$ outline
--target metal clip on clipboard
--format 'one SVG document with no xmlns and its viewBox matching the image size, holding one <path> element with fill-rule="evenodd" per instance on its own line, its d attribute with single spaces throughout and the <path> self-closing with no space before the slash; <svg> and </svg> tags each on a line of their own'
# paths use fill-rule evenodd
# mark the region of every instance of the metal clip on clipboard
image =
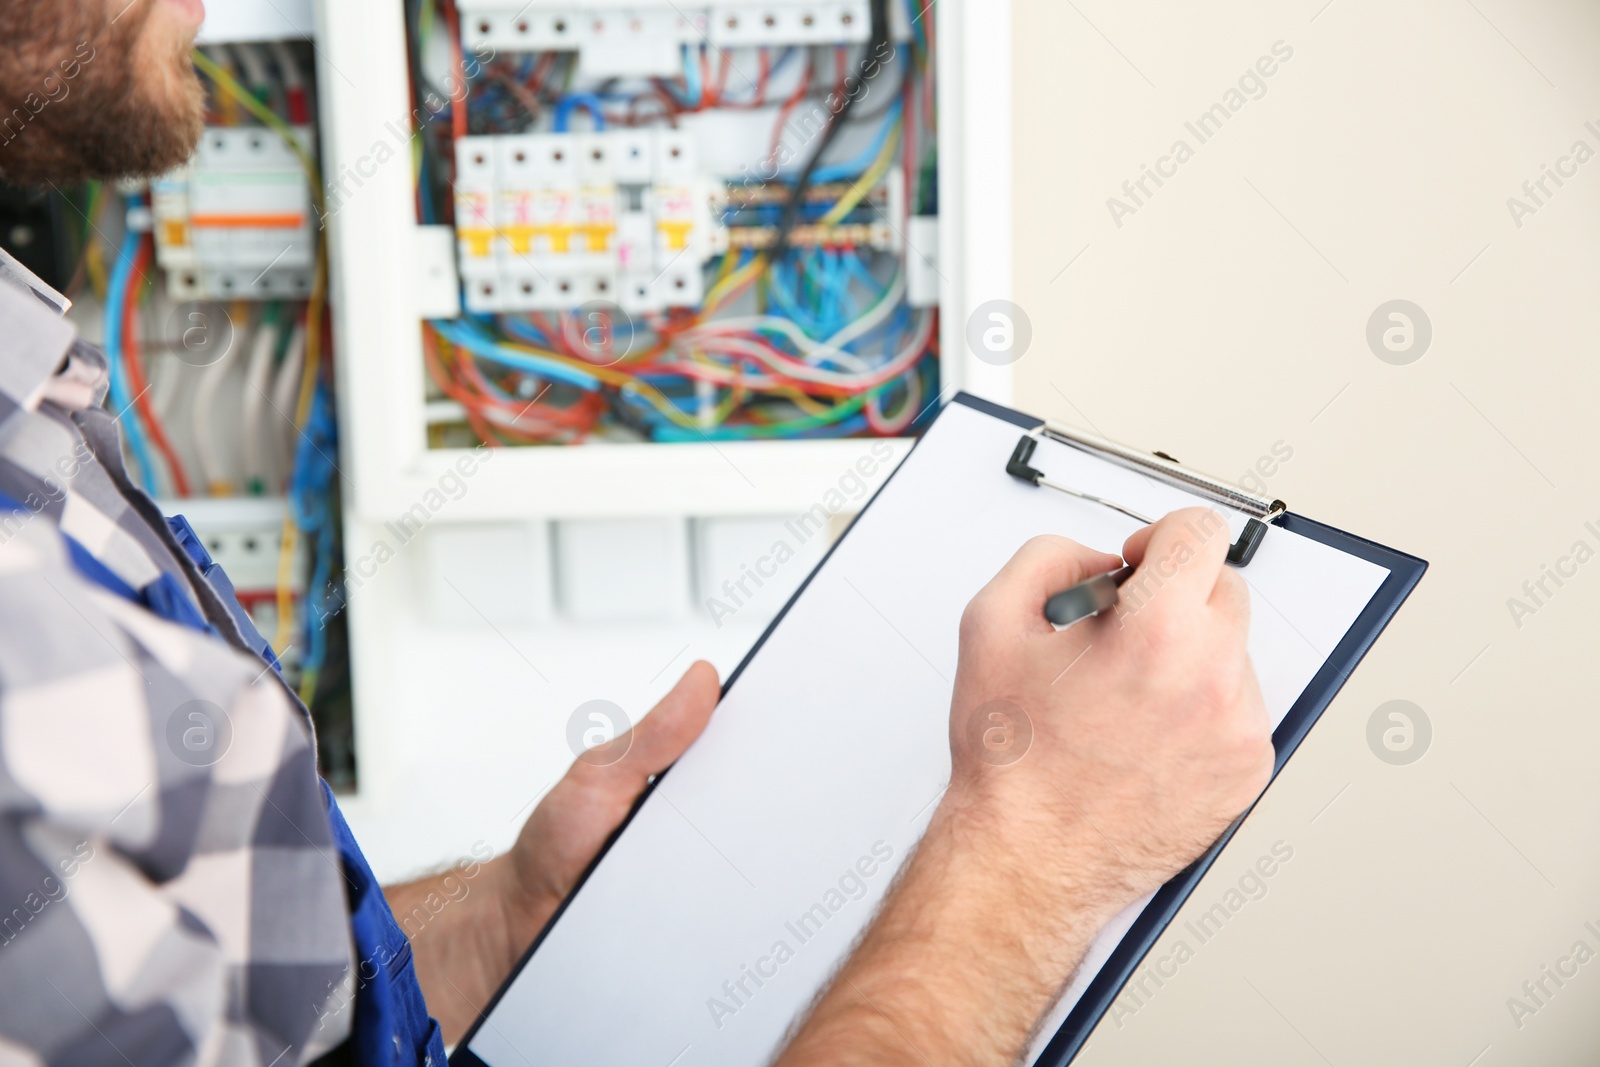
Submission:
<svg viewBox="0 0 1600 1067">
<path fill-rule="evenodd" d="M 1230 546 L 1226 562 L 1241 567 L 1248 565 L 1262 542 L 1268 527 L 1287 511 L 1284 501 L 1265 499 L 1234 485 L 1186 468 L 1167 455 L 1140 451 L 1058 423 L 1047 421 L 1021 437 L 1005 467 L 1007 474 L 1034 485 L 1049 488 L 1112 509 L 1148 525 L 1153 519 L 1119 503 L 1051 480 L 1041 471 L 1029 465 L 1040 439 L 1047 438 L 1092 454 L 1176 488 L 1187 490 L 1222 505 L 1250 516 L 1238 540 Z"/>
</svg>

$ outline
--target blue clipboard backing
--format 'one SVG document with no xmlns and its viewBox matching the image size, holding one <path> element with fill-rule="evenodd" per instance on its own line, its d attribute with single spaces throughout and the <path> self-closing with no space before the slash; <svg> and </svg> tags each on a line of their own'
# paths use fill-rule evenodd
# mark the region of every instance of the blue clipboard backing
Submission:
<svg viewBox="0 0 1600 1067">
<path fill-rule="evenodd" d="M 1289 512 L 1277 521 L 1282 527 L 1388 569 L 1390 574 L 1274 732 L 1275 761 L 1272 782 L 1423 576 L 1428 562 Z M 1036 1067 L 1064 1067 L 1074 1058 L 1129 979 L 1248 816 L 1249 809 L 1202 856 L 1159 889 L 1084 992 L 1076 1006 L 1034 1063 Z M 639 808 L 671 768 L 666 769 L 647 786 L 546 925 L 524 953 L 451 1054 L 449 1067 L 491 1067 L 469 1050 L 470 1042 L 491 1016 L 495 1008 L 616 840 L 625 832 Z M 1043 420 L 960 391 L 950 400 L 1030 431 L 1040 426 Z M 725 694 L 758 653 L 812 580 L 809 574 L 730 674 L 721 689 Z M 894 475 L 893 471 L 855 517 L 865 514 Z M 816 573 L 850 532 L 848 526 L 811 574 Z"/>
</svg>

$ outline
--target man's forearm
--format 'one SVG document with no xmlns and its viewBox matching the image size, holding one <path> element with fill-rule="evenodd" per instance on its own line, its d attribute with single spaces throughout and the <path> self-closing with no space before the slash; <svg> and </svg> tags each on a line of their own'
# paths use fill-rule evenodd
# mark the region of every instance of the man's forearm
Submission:
<svg viewBox="0 0 1600 1067">
<path fill-rule="evenodd" d="M 1126 902 L 1113 877 L 1108 877 L 1090 827 L 1081 835 L 1056 826 L 1039 836 L 995 825 L 991 808 L 957 804 L 947 799 L 863 941 L 823 994 L 778 1062 L 779 1067 L 816 1065 L 1010 1064 L 1022 1052 L 1037 1018 L 1053 1003 L 1099 929 Z M 1046 857 L 1018 852 L 1016 841 L 1030 838 L 1051 842 L 1056 854 Z M 1041 870 L 1075 872 L 1069 877 L 1041 878 Z"/>
<path fill-rule="evenodd" d="M 416 972 L 431 1014 L 439 1021 L 447 1044 L 459 1039 L 496 991 L 516 961 L 559 902 L 552 899 L 545 908 L 515 888 L 507 857 L 503 857 L 384 889 L 386 899 L 411 942 Z"/>
</svg>

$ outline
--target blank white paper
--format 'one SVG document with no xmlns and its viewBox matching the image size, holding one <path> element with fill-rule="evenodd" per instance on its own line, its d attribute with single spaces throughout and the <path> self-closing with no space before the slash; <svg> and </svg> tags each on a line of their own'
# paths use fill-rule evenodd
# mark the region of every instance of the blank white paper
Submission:
<svg viewBox="0 0 1600 1067">
<path fill-rule="evenodd" d="M 950 405 L 773 629 L 722 701 L 705 734 L 666 776 L 592 874 L 474 1038 L 470 1050 L 492 1067 L 682 1067 L 762 1065 L 772 1058 L 788 1026 L 840 962 L 918 839 L 949 777 L 948 713 L 957 656 L 957 622 L 967 602 L 1030 536 L 1053 532 L 1114 553 L 1139 524 L 1118 513 L 1007 477 L 1003 468 L 1022 431 L 1014 425 L 961 404 Z M 1389 574 L 1384 568 L 1275 527 L 1244 574 L 1253 593 L 1250 650 L 1274 722 L 1280 722 Z M 1031 462 L 1050 477 L 1155 516 L 1205 501 L 1079 450 L 1044 440 Z M 1104 931 L 1043 1034 L 1051 1035 L 1137 914 L 1137 906 Z"/>
</svg>

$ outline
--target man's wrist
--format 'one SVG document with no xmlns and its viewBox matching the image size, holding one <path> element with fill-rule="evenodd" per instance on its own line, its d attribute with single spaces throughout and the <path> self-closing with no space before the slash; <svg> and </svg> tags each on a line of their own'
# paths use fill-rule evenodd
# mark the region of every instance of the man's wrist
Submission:
<svg viewBox="0 0 1600 1067">
<path fill-rule="evenodd" d="M 1005 778 L 1007 768 L 995 768 L 950 788 L 931 822 L 928 834 L 950 836 L 956 863 L 973 866 L 966 877 L 993 882 L 999 891 L 1034 903 L 1044 914 L 1073 924 L 1092 923 L 1097 929 L 1141 895 L 1139 874 L 1093 821 L 1058 794 L 1049 797 L 1056 803 L 1040 803 L 1036 794 Z"/>
<path fill-rule="evenodd" d="M 907 1048 L 960 1051 L 961 1062 L 1009 1062 L 1023 1052 L 1030 1030 L 1051 1005 L 1097 932 L 1130 899 L 1105 848 L 1095 846 L 1093 830 L 1039 807 L 958 775 L 872 926 L 780 1063 L 785 1065 L 910 1063 L 927 1062 L 925 1054 L 912 1057 Z"/>
<path fill-rule="evenodd" d="M 494 893 L 503 928 L 502 937 L 509 967 L 517 960 L 547 923 L 561 903 L 561 897 L 541 885 L 531 885 L 518 871 L 514 855 L 508 852 L 492 859 L 485 865 L 490 891 Z"/>
</svg>

